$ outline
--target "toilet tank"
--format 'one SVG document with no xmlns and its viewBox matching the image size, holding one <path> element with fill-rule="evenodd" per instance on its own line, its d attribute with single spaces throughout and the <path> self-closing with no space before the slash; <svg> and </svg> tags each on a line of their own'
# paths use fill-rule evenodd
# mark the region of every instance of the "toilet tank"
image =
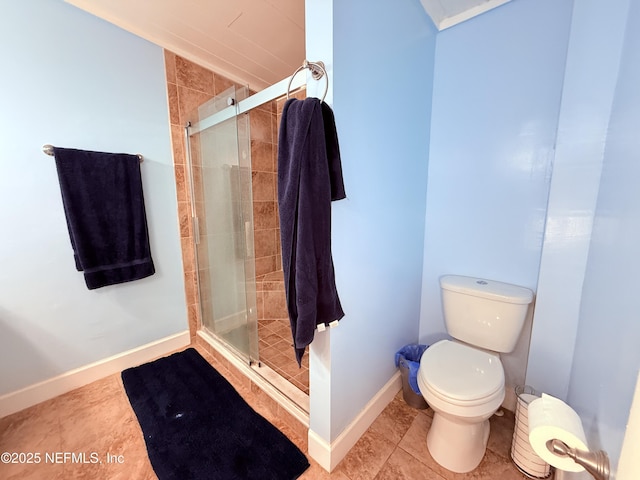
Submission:
<svg viewBox="0 0 640 480">
<path fill-rule="evenodd" d="M 523 327 L 529 306 L 533 298 L 533 292 L 528 288 L 485 279 L 454 275 L 446 275 L 440 278 L 445 323 L 449 334 L 453 337 L 466 343 L 497 352 L 507 353 L 514 349 Z"/>
</svg>

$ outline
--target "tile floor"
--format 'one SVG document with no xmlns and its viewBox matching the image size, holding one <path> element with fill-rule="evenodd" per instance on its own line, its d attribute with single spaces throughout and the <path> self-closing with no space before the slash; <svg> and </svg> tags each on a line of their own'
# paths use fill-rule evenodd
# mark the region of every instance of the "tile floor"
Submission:
<svg viewBox="0 0 640 480">
<path fill-rule="evenodd" d="M 297 388 L 307 395 L 309 394 L 309 364 L 308 349 L 306 350 L 302 360 L 301 368 L 296 361 L 291 335 L 291 331 L 288 317 L 287 319 L 265 320 L 259 320 L 258 324 L 259 334 L 259 355 L 261 363 L 268 366 Z"/>
<path fill-rule="evenodd" d="M 110 480 L 147 480 L 156 479 L 147 456 L 142 433 L 124 391 L 119 375 L 114 375 L 9 416 L 0 419 L 0 452 L 41 453 L 41 461 L 37 464 L 0 464 L 0 478 L 7 480 L 62 480 L 73 479 Z M 518 472 L 509 459 L 509 450 L 513 428 L 513 415 L 508 412 L 504 417 L 492 417 L 492 431 L 486 456 L 478 468 L 469 474 L 456 474 L 446 471 L 434 462 L 427 450 L 425 437 L 432 419 L 432 410 L 419 411 L 405 405 L 400 392 L 330 475 L 310 458 L 311 467 L 299 478 L 303 480 L 393 480 L 412 479 L 452 480 L 463 479 L 486 480 L 519 480 L 526 478 Z M 307 447 L 304 431 L 287 421 L 280 414 L 278 405 L 256 388 L 218 368 L 254 408 L 279 428 L 306 453 Z M 207 360 L 215 366 L 217 360 L 200 347 L 196 347 Z M 44 461 L 45 452 L 58 452 L 58 456 Z M 64 458 L 65 452 L 75 455 L 75 462 Z M 91 463 L 95 457 L 100 463 Z"/>
</svg>

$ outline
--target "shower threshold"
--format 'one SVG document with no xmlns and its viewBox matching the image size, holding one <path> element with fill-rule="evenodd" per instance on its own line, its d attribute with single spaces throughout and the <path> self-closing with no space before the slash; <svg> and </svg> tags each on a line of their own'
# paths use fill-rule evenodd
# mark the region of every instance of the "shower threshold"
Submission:
<svg viewBox="0 0 640 480">
<path fill-rule="evenodd" d="M 235 354 L 222 342 L 205 330 L 198 330 L 197 335 L 227 360 L 243 374 L 260 388 L 283 408 L 307 428 L 309 424 L 309 396 L 297 388 L 266 365 L 249 364 Z"/>
</svg>

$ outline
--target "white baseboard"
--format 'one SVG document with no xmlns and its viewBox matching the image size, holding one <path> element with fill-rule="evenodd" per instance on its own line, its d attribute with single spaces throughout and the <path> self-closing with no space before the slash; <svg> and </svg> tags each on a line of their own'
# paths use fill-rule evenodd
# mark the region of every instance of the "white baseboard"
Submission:
<svg viewBox="0 0 640 480">
<path fill-rule="evenodd" d="M 4 395 L 0 397 L 0 418 L 6 416 L 90 383 L 128 368 L 136 366 L 172 352 L 190 344 L 189 331 L 184 331 L 121 353 L 64 373 L 57 376 Z"/>
<path fill-rule="evenodd" d="M 319 465 L 329 472 L 333 470 L 360 438 L 383 410 L 393 399 L 402 386 L 400 373 L 398 370 L 376 395 L 371 399 L 360 413 L 343 431 L 333 442 L 329 443 L 310 429 L 308 433 L 308 453 Z"/>
</svg>

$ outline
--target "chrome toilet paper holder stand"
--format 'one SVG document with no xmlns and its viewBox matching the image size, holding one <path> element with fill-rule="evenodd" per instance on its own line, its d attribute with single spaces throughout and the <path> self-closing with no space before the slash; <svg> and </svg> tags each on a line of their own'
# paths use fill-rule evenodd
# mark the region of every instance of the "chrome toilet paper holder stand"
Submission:
<svg viewBox="0 0 640 480">
<path fill-rule="evenodd" d="M 570 447 L 562 441 L 557 439 L 553 439 L 548 441 L 546 445 L 550 452 L 561 457 L 569 457 L 591 474 L 595 480 L 609 480 L 610 476 L 610 464 L 608 456 L 606 452 L 602 450 L 592 452 Z"/>
</svg>

